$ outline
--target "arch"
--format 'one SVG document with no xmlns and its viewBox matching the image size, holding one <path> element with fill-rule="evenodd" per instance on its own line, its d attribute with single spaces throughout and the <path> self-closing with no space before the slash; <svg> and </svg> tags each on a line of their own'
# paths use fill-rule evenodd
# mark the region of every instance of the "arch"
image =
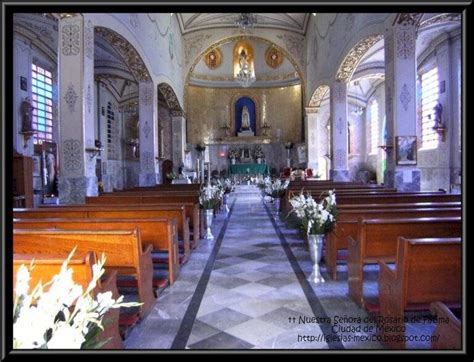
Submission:
<svg viewBox="0 0 474 362">
<path fill-rule="evenodd" d="M 179 101 L 173 89 L 169 84 L 165 83 L 161 83 L 159 84 L 158 85 L 158 92 L 161 93 L 167 104 L 172 116 L 184 116 L 184 111 L 179 103 Z"/>
<path fill-rule="evenodd" d="M 371 36 L 366 37 L 355 44 L 350 50 L 340 65 L 336 74 L 336 80 L 346 82 L 350 80 L 354 72 L 362 58 L 367 52 L 371 47 L 384 38 L 382 34 L 369 35 Z"/>
<path fill-rule="evenodd" d="M 314 92 L 309 102 L 308 106 L 311 108 L 319 108 L 323 99 L 324 99 L 325 95 L 330 91 L 330 87 L 327 85 L 320 85 Z"/>
<path fill-rule="evenodd" d="M 122 58 L 137 82 L 151 82 L 152 78 L 146 66 L 144 61 L 135 48 L 124 36 L 109 28 L 101 26 L 95 26 L 94 28 L 96 33 L 100 35 L 109 42 L 114 49 Z"/>
<path fill-rule="evenodd" d="M 235 35 L 226 37 L 214 42 L 199 53 L 189 67 L 185 79 L 184 86 L 185 90 L 184 103 L 186 106 L 187 102 L 187 90 L 190 80 L 191 75 L 193 72 L 195 67 L 202 58 L 210 51 L 214 48 L 218 47 L 224 44 L 235 41 L 245 41 L 250 39 L 254 39 L 259 40 L 273 46 L 285 56 L 295 69 L 301 81 L 302 100 L 304 102 L 306 98 L 306 94 L 305 79 L 303 73 L 298 64 L 291 54 L 283 48 L 272 41 L 262 37 L 251 35 Z"/>
</svg>

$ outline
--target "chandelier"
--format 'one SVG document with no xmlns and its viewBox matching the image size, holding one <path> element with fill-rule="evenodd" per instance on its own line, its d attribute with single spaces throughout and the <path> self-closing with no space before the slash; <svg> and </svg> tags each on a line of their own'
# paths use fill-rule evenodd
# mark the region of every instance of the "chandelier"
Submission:
<svg viewBox="0 0 474 362">
<path fill-rule="evenodd" d="M 235 76 L 235 80 L 243 87 L 246 88 L 250 86 L 256 79 L 252 72 L 248 70 L 240 69 L 240 72 Z"/>
<path fill-rule="evenodd" d="M 236 25 L 242 29 L 245 30 L 252 27 L 256 24 L 257 20 L 256 16 L 250 13 L 241 13 L 235 22 Z"/>
</svg>

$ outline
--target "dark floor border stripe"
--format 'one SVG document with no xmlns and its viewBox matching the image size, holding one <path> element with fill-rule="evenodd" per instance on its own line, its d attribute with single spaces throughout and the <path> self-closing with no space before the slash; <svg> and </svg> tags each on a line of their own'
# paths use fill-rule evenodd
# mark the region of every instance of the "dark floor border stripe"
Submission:
<svg viewBox="0 0 474 362">
<path fill-rule="evenodd" d="M 277 235 L 296 276 L 301 286 L 315 317 L 321 317 L 328 318 L 328 317 L 319 299 L 308 281 L 295 256 L 292 251 L 290 246 L 281 230 L 276 222 L 272 213 L 266 203 L 263 203 Z M 345 349 L 338 335 L 333 330 L 331 324 L 325 323 L 318 324 L 319 325 L 326 339 L 328 345 L 330 349 Z"/>
<path fill-rule="evenodd" d="M 216 240 L 215 244 L 204 269 L 195 291 L 186 311 L 177 334 L 174 339 L 170 349 L 185 349 L 194 323 L 204 295 L 206 290 L 215 261 L 217 255 L 223 240 L 231 216 L 236 202 L 236 197 L 231 206 L 225 221 Z"/>
</svg>

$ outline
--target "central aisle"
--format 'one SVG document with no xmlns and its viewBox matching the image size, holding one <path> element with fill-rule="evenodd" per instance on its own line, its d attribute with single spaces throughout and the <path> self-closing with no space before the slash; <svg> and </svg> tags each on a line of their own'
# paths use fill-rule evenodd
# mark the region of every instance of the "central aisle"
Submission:
<svg viewBox="0 0 474 362">
<path fill-rule="evenodd" d="M 181 268 L 177 281 L 160 293 L 153 311 L 131 331 L 125 342 L 126 349 L 341 349 L 381 349 L 380 343 L 371 340 L 355 341 L 354 336 L 362 337 L 368 333 L 342 333 L 334 328 L 334 319 L 343 316 L 366 318 L 368 314 L 347 297 L 347 270 L 341 265 L 338 281 L 330 279 L 322 268 L 327 283 L 312 285 L 307 281 L 312 265 L 307 245 L 296 231 L 288 228 L 282 220 L 274 218 L 275 211 L 273 203 L 262 203 L 259 190 L 254 186 L 238 186 L 229 199 L 230 213 L 226 216 L 222 211 L 213 222 L 212 229 L 214 240 L 201 240 L 198 248 L 193 251 L 189 261 Z M 338 327 L 351 327 L 352 321 L 341 322 Z"/>
<path fill-rule="evenodd" d="M 236 193 L 236 199 L 223 240 L 217 253 L 213 268 L 187 344 L 187 348 L 194 349 L 302 348 L 328 348 L 326 343 L 298 343 L 298 334 L 304 329 L 308 332 L 308 327 L 304 328 L 293 322 L 293 317 L 313 314 L 273 226 L 270 218 L 256 188 L 241 186 Z M 318 325 L 313 324 L 310 331 L 312 335 L 318 335 L 322 333 Z"/>
</svg>

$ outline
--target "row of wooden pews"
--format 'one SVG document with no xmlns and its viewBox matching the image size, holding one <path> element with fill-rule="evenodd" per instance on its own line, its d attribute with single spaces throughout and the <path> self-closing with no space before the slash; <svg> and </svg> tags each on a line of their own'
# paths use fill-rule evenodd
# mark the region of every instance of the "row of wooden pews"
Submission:
<svg viewBox="0 0 474 362">
<path fill-rule="evenodd" d="M 203 230 L 198 195 L 200 185 L 158 185 L 152 188 L 130 190 L 101 195 L 97 197 L 87 197 L 86 204 L 47 206 L 35 209 L 14 209 L 13 215 L 14 237 L 14 252 L 17 259 L 23 261 L 33 257 L 46 265 L 51 265 L 49 274 L 53 275 L 54 270 L 76 245 L 78 255 L 70 267 L 80 265 L 86 269 L 92 265 L 91 261 L 97 255 L 105 254 L 107 259 L 105 265 L 107 278 L 103 282 L 100 288 L 108 288 L 118 294 L 117 287 L 135 290 L 142 305 L 136 313 L 125 313 L 121 311 L 120 318 L 114 316 L 116 322 L 108 325 L 102 336 L 115 336 L 104 348 L 122 348 L 123 344 L 118 332 L 119 325 L 123 338 L 132 326 L 147 316 L 154 307 L 158 293 L 165 287 L 174 283 L 179 276 L 180 266 L 189 260 L 192 250 L 197 247 Z"/>
<path fill-rule="evenodd" d="M 289 198 L 302 191 L 317 199 L 325 196 L 328 190 L 335 190 L 338 212 L 336 225 L 333 231 L 327 234 L 325 259 L 327 270 L 334 280 L 337 276 L 337 264 L 347 259 L 349 295 L 357 304 L 380 316 L 380 321 L 385 321 L 379 327 L 382 343 L 389 348 L 405 348 L 406 337 L 402 331 L 404 310 L 430 310 L 430 303 L 437 303 L 433 310 L 440 314 L 447 315 L 446 307 L 461 308 L 461 260 L 462 212 L 460 195 L 447 194 L 441 191 L 435 192 L 401 192 L 376 185 L 364 185 L 347 182 L 315 181 L 290 182 L 287 192 L 282 201 L 284 211 L 290 212 Z M 364 297 L 364 265 L 380 264 L 379 289 L 379 304 L 368 303 Z M 436 333 L 447 333 L 439 336 L 438 341 L 433 343 L 433 348 L 460 348 L 460 333 L 454 338 L 451 332 L 460 328 L 438 328 Z"/>
</svg>

